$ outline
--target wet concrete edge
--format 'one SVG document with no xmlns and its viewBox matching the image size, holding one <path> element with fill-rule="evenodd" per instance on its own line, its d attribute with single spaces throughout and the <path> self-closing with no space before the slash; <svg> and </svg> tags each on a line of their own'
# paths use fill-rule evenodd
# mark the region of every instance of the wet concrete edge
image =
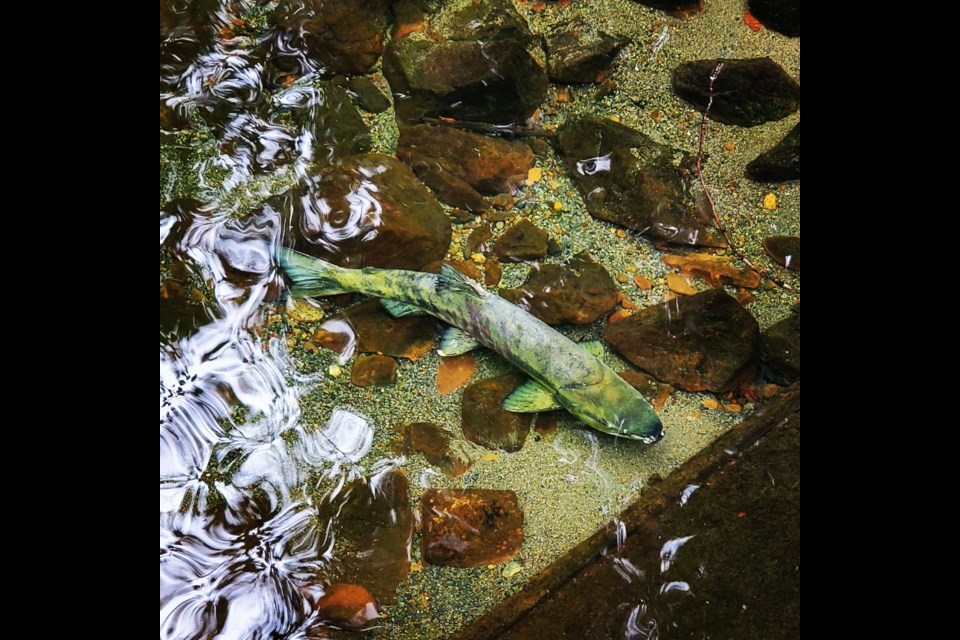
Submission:
<svg viewBox="0 0 960 640">
<path fill-rule="evenodd" d="M 674 504 L 685 487 L 690 484 L 703 484 L 707 478 L 742 459 L 752 444 L 774 429 L 800 428 L 800 382 L 798 381 L 770 400 L 752 416 L 719 438 L 700 453 L 689 460 L 664 480 L 647 487 L 636 501 L 619 515 L 619 519 L 625 523 L 629 537 L 647 519 L 656 518 L 668 507 Z M 535 577 L 522 589 L 457 633 L 452 640 L 494 640 L 510 629 L 548 598 L 554 592 L 561 589 L 600 558 L 602 550 L 610 545 L 612 538 L 608 529 L 603 528 L 579 544 Z"/>
</svg>

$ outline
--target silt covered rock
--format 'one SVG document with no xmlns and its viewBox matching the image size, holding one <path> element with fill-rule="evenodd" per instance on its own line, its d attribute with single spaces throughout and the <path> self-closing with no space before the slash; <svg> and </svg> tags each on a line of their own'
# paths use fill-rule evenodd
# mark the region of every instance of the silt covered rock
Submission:
<svg viewBox="0 0 960 640">
<path fill-rule="evenodd" d="M 718 288 L 705 291 L 689 297 L 681 297 L 648 307 L 628 318 L 605 328 L 602 337 L 630 362 L 658 378 L 683 390 L 724 392 L 733 388 L 756 363 L 760 353 L 760 333 L 758 323 L 749 312 L 723 290 Z"/>
<path fill-rule="evenodd" d="M 801 265 L 800 240 L 800 236 L 772 236 L 764 239 L 763 244 L 764 249 L 769 256 L 776 262 L 781 265 L 793 270 L 800 271 Z"/>
<path fill-rule="evenodd" d="M 494 244 L 493 251 L 497 256 L 506 261 L 518 261 L 539 259 L 545 256 L 548 250 L 548 234 L 529 221 L 523 220 L 504 233 Z"/>
<path fill-rule="evenodd" d="M 397 362 L 392 357 L 377 354 L 359 356 L 354 362 L 351 373 L 351 382 L 356 386 L 364 388 L 371 387 L 385 387 L 395 384 L 397 380 Z"/>
<path fill-rule="evenodd" d="M 422 558 L 429 564 L 464 568 L 506 562 L 516 555 L 523 540 L 524 515 L 519 505 L 515 492 L 484 489 L 428 489 L 423 493 L 421 510 L 422 528 Z"/>
<path fill-rule="evenodd" d="M 410 316 L 395 318 L 385 311 L 378 300 L 367 300 L 345 310 L 322 325 L 311 338 L 311 343 L 349 355 L 350 350 L 406 358 L 415 362 L 433 348 L 437 333 L 434 321 L 429 316 Z"/>
<path fill-rule="evenodd" d="M 748 7 L 751 13 L 755 17 L 768 28 L 790 37 L 800 37 L 800 0 L 748 0 Z"/>
<path fill-rule="evenodd" d="M 675 15 L 679 17 L 686 17 L 701 12 L 703 8 L 703 4 L 704 0 L 633 0 L 637 3 Z"/>
<path fill-rule="evenodd" d="M 283 72 L 299 75 L 315 69 L 324 75 L 343 74 L 363 74 L 371 69 L 382 54 L 390 8 L 390 0 L 282 0 L 272 14 L 276 41 L 272 54 L 273 63 Z"/>
<path fill-rule="evenodd" d="M 362 154 L 348 158 L 338 165 L 326 166 L 319 171 L 314 191 L 299 186 L 281 197 L 281 206 L 292 210 L 293 248 L 345 267 L 371 266 L 398 269 L 418 269 L 444 257 L 452 235 L 451 223 L 441 206 L 416 178 L 406 165 L 394 158 L 378 154 Z"/>
<path fill-rule="evenodd" d="M 463 390 L 461 403 L 461 414 L 463 433 L 466 439 L 489 449 L 501 449 L 511 453 L 521 449 L 527 437 L 532 419 L 532 414 L 511 413 L 501 408 L 502 401 L 518 386 L 528 379 L 524 376 L 517 374 L 509 374 L 474 382 Z"/>
<path fill-rule="evenodd" d="M 800 378 L 800 311 L 798 305 L 794 313 L 771 326 L 763 332 L 762 340 L 763 362 L 781 377 L 781 382 L 792 382 Z"/>
<path fill-rule="evenodd" d="M 548 59 L 547 68 L 548 76 L 552 81 L 568 83 L 584 83 L 597 82 L 609 68 L 613 59 L 622 47 L 629 42 L 627 38 L 606 33 L 578 18 L 552 27 L 543 36 Z"/>
<path fill-rule="evenodd" d="M 576 255 L 567 265 L 542 265 L 531 270 L 525 283 L 517 289 L 506 289 L 500 292 L 501 296 L 519 306 L 550 325 L 569 324 L 589 324 L 611 310 L 617 303 L 617 291 L 616 284 L 604 267 L 597 263 L 586 253 Z"/>
<path fill-rule="evenodd" d="M 763 153 L 747 165 L 745 175 L 752 180 L 760 182 L 782 182 L 800 179 L 800 123 L 774 147 Z"/>
<path fill-rule="evenodd" d="M 513 192 L 524 180 L 534 161 L 534 155 L 526 144 L 476 134 L 445 126 L 416 125 L 401 128 L 396 155 L 411 167 L 420 179 L 437 193 L 438 197 L 449 205 L 475 211 L 486 210 L 489 206 L 482 196 Z"/>
<path fill-rule="evenodd" d="M 570 120 L 559 129 L 559 143 L 572 177 L 585 202 L 588 211 L 593 217 L 618 224 L 672 243 L 715 246 L 723 243 L 711 230 L 706 217 L 699 213 L 691 188 L 691 174 L 681 166 L 684 158 L 681 152 L 656 142 L 640 132 L 618 123 L 592 116 Z"/>
<path fill-rule="evenodd" d="M 673 86 L 677 95 L 701 111 L 705 109 L 708 100 L 709 78 L 719 62 L 723 62 L 723 66 L 714 83 L 714 98 L 709 117 L 714 120 L 727 124 L 749 127 L 784 118 L 800 109 L 800 85 L 775 62 L 769 58 L 726 60 L 717 59 L 692 61 L 682 64 L 675 69 L 673 75 Z"/>
<path fill-rule="evenodd" d="M 525 121 L 544 99 L 548 85 L 545 71 L 525 49 L 532 39 L 525 21 L 509 0 L 480 0 L 476 2 L 449 2 L 433 15 L 422 15 L 428 24 L 399 27 L 384 56 L 384 73 L 394 93 L 398 122 L 416 124 L 425 116 L 442 116 L 461 120 L 506 124 Z"/>
<path fill-rule="evenodd" d="M 432 423 L 425 422 L 402 425 L 398 429 L 403 438 L 404 450 L 408 452 L 418 452 L 423 454 L 429 463 L 440 468 L 447 475 L 451 477 L 460 477 L 473 465 L 474 460 L 465 442 L 456 438 L 453 434 L 439 426 Z"/>
</svg>

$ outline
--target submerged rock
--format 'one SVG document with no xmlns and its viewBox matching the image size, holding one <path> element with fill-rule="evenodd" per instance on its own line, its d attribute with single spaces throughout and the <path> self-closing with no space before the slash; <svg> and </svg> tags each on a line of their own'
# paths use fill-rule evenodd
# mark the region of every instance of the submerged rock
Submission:
<svg viewBox="0 0 960 640">
<path fill-rule="evenodd" d="M 291 226 L 296 249 L 342 266 L 351 267 L 371 266 L 398 269 L 420 269 L 425 265 L 443 258 L 451 240 L 452 228 L 450 220 L 440 205 L 426 190 L 406 165 L 394 158 L 378 154 L 363 154 L 348 158 L 338 165 L 326 166 L 318 172 L 315 191 L 299 186 L 281 197 L 280 207 L 288 207 L 292 212 Z"/>
<path fill-rule="evenodd" d="M 766 27 L 789 37 L 800 37 L 800 0 L 748 0 L 748 7 L 751 13 Z"/>
<path fill-rule="evenodd" d="M 656 9 L 673 14 L 679 17 L 686 17 L 701 12 L 703 8 L 703 4 L 704 0 L 633 0 L 638 3 Z"/>
<path fill-rule="evenodd" d="M 663 256 L 663 262 L 668 266 L 679 269 L 682 274 L 699 278 L 715 287 L 727 285 L 751 289 L 758 287 L 761 281 L 760 275 L 745 265 L 738 267 L 734 258 L 709 254 L 672 255 L 668 254 Z"/>
<path fill-rule="evenodd" d="M 443 358 L 438 370 L 437 383 L 437 390 L 442 396 L 451 393 L 466 384 L 474 375 L 477 366 L 475 358 L 469 353 L 456 356 Z"/>
<path fill-rule="evenodd" d="M 722 289 L 716 288 L 688 297 L 682 297 L 645 308 L 636 314 L 615 324 L 608 324 L 602 336 L 627 360 L 661 380 L 688 391 L 729 391 L 755 365 L 760 352 L 760 330 L 752 315 Z"/>
<path fill-rule="evenodd" d="M 390 99 L 383 93 L 378 85 L 368 77 L 355 77 L 349 80 L 349 90 L 356 95 L 358 104 L 365 110 L 371 113 L 381 113 L 389 109 L 391 105 Z"/>
<path fill-rule="evenodd" d="M 777 263 L 790 269 L 800 271 L 800 236 L 772 236 L 764 239 L 763 244 L 764 249 L 769 256 Z"/>
<path fill-rule="evenodd" d="M 763 153 L 747 165 L 745 173 L 749 179 L 760 182 L 782 182 L 800 179 L 800 123 L 777 144 L 771 149 Z"/>
<path fill-rule="evenodd" d="M 513 452 L 521 449 L 527 437 L 532 419 L 532 414 L 511 413 L 501 408 L 501 404 L 505 397 L 521 384 L 526 381 L 526 377 L 519 374 L 506 374 L 506 375 L 490 378 L 471 384 L 463 391 L 461 403 L 461 414 L 463 433 L 466 439 L 489 449 L 501 449 L 508 452 Z"/>
<path fill-rule="evenodd" d="M 749 127 L 784 118 L 800 109 L 800 85 L 775 62 L 769 58 L 722 60 L 724 65 L 714 84 L 714 98 L 709 115 L 711 119 L 727 124 Z M 704 110 L 708 100 L 709 77 L 720 59 L 689 61 L 677 67 L 673 74 L 673 86 L 678 96 L 689 102 L 700 111 Z"/>
<path fill-rule="evenodd" d="M 493 233 L 489 224 L 484 223 L 471 231 L 464 246 L 464 258 L 468 259 L 475 253 L 481 253 L 486 254 L 489 250 L 488 241 L 493 238 Z"/>
<path fill-rule="evenodd" d="M 618 123 L 592 116 L 569 120 L 559 131 L 559 142 L 571 175 L 583 198 L 588 211 L 593 217 L 618 224 L 669 242 L 695 245 L 719 246 L 723 243 L 712 231 L 706 217 L 699 213 L 691 188 L 691 175 L 680 166 L 684 155 L 679 151 L 657 143 L 642 133 Z"/>
<path fill-rule="evenodd" d="M 778 381 L 786 383 L 795 381 L 800 378 L 800 314 L 799 305 L 794 313 L 776 323 L 763 332 L 762 340 L 763 360 L 778 376 Z"/>
<path fill-rule="evenodd" d="M 421 554 L 425 562 L 435 565 L 465 568 L 505 562 L 516 556 L 523 540 L 524 515 L 519 505 L 515 492 L 484 489 L 428 489 L 423 493 L 421 510 L 422 530 Z"/>
<path fill-rule="evenodd" d="M 392 357 L 377 354 L 360 356 L 354 361 L 351 373 L 351 382 L 356 386 L 364 388 L 371 387 L 384 387 L 394 385 L 397 380 L 397 362 Z"/>
<path fill-rule="evenodd" d="M 398 431 L 402 435 L 405 452 L 421 452 L 429 463 L 440 468 L 447 475 L 451 477 L 460 477 L 473 465 L 475 461 L 466 443 L 458 439 L 450 432 L 432 423 L 425 422 L 398 426 Z"/>
<path fill-rule="evenodd" d="M 493 247 L 494 253 L 505 261 L 518 261 L 538 259 L 547 255 L 549 235 L 528 220 L 522 220 L 504 233 L 495 243 Z"/>
<path fill-rule="evenodd" d="M 373 595 L 362 585 L 343 583 L 334 583 L 325 589 L 323 595 L 317 600 L 316 610 L 320 619 L 346 629 L 360 631 L 367 629 L 375 625 L 379 617 L 377 602 Z"/>
<path fill-rule="evenodd" d="M 625 37 L 612 35 L 598 29 L 581 19 L 577 18 L 554 26 L 544 34 L 544 41 L 548 59 L 547 68 L 548 76 L 552 81 L 568 83 L 584 83 L 597 82 L 608 68 L 615 56 L 628 41 Z"/>
<path fill-rule="evenodd" d="M 551 325 L 566 324 L 589 324 L 609 312 L 617 303 L 618 293 L 615 282 L 604 267 L 594 261 L 587 253 L 583 252 L 574 257 L 567 265 L 550 264 L 532 268 L 525 283 L 518 288 L 501 290 L 500 295 Z"/>
<path fill-rule="evenodd" d="M 382 55 L 390 9 L 390 0 L 281 0 L 271 17 L 276 29 L 272 60 L 281 71 L 298 76 L 314 70 L 326 75 L 343 74 L 363 74 L 370 70 Z"/>
<path fill-rule="evenodd" d="M 415 361 L 433 349 L 437 333 L 435 323 L 429 316 L 411 316 L 395 318 L 385 311 L 378 300 L 367 300 L 343 311 L 319 328 L 311 338 L 312 343 L 342 353 L 344 348 L 355 340 L 355 349 L 362 353 L 372 353 L 405 358 Z"/>
<path fill-rule="evenodd" d="M 420 179 L 437 193 L 438 197 L 449 205 L 475 211 L 485 211 L 490 207 L 480 194 L 491 195 L 514 191 L 525 179 L 534 161 L 533 151 L 526 144 L 476 134 L 445 126 L 416 125 L 409 127 L 402 127 L 397 149 L 397 156 L 411 167 Z"/>
<path fill-rule="evenodd" d="M 337 544 L 334 553 L 337 560 L 330 571 L 332 581 L 364 585 L 381 603 L 390 604 L 396 601 L 396 588 L 409 574 L 414 517 L 409 503 L 407 478 L 402 470 L 388 470 L 367 478 L 362 478 L 351 483 L 337 494 L 336 498 L 326 498 L 318 507 L 320 521 L 335 523 L 333 534 Z"/>
<path fill-rule="evenodd" d="M 416 124 L 425 116 L 443 116 L 462 120 L 506 124 L 525 121 L 543 101 L 548 85 L 545 71 L 526 49 L 532 38 L 524 19 L 509 0 L 480 0 L 476 2 L 444 4 L 433 16 L 406 8 L 397 13 L 405 19 L 423 21 L 416 24 L 398 25 L 396 34 L 384 53 L 383 69 L 394 93 L 396 114 L 399 122 Z"/>
</svg>

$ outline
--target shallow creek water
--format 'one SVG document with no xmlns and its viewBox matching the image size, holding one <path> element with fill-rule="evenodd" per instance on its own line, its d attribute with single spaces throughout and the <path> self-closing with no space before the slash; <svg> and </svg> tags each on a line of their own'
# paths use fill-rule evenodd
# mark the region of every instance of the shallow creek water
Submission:
<svg viewBox="0 0 960 640">
<path fill-rule="evenodd" d="M 600 527 L 617 528 L 616 516 L 654 476 L 665 476 L 752 411 L 783 379 L 755 354 L 741 379 L 719 391 L 687 391 L 646 380 L 667 435 L 653 447 L 595 432 L 566 414 L 540 414 L 506 445 L 482 447 L 464 421 L 464 386 L 516 371 L 504 358 L 483 349 L 464 359 L 465 379 L 454 384 L 432 346 L 442 327 L 430 320 L 392 322 L 380 311 L 355 311 L 362 297 L 292 300 L 275 257 L 280 246 L 294 247 L 345 266 L 436 270 L 442 258 L 483 281 L 495 261 L 501 272 L 488 289 L 518 289 L 521 302 L 539 299 L 523 286 L 532 265 L 567 264 L 585 250 L 608 274 L 611 305 L 584 324 L 557 327 L 576 342 L 603 338 L 611 313 L 626 316 L 655 305 L 677 309 L 677 271 L 662 256 L 712 249 L 667 245 L 627 227 L 593 218 L 555 141 L 557 127 L 582 115 L 597 115 L 640 130 L 658 142 L 694 154 L 700 116 L 670 90 L 670 72 L 690 59 L 770 56 L 798 80 L 800 40 L 746 28 L 742 1 L 708 0 L 704 13 L 681 19 L 625 0 L 572 3 L 489 2 L 511 7 L 535 35 L 574 18 L 625 38 L 602 83 L 550 83 L 531 122 L 538 135 L 510 139 L 532 147 L 529 172 L 497 177 L 478 212 L 451 206 L 443 185 L 401 162 L 404 140 L 395 119 L 415 101 L 415 89 L 390 90 L 380 49 L 408 33 L 410 11 L 426 9 L 422 33 L 455 29 L 441 2 L 163 0 L 161 4 L 160 341 L 160 633 L 162 638 L 440 638 L 452 635 Z M 800 120 L 798 113 L 751 129 L 710 122 L 706 166 L 721 213 L 745 253 L 799 289 L 799 271 L 781 271 L 763 254 L 764 237 L 799 234 L 799 182 L 753 183 L 742 177 L 744 165 L 782 139 Z M 513 523 L 520 512 L 523 533 L 504 534 L 512 553 L 464 568 L 428 562 L 421 547 L 421 501 L 441 488 L 513 491 L 517 501 L 498 505 L 500 522 Z M 750 290 L 728 286 L 765 330 L 789 315 L 800 293 L 762 285 Z M 454 437 L 460 475 L 411 449 L 406 425 L 427 422 L 440 426 Z M 549 255 L 512 261 L 495 244 L 520 221 L 531 222 L 550 237 Z M 358 361 L 371 351 L 391 355 L 396 382 L 358 386 Z M 512 27 L 485 14 L 471 23 L 478 43 Z M 375 114 L 356 79 L 367 79 L 389 100 L 387 109 Z M 650 616 L 638 616 L 622 637 L 651 637 Z M 604 360 L 616 370 L 637 370 L 606 341 Z M 456 94 L 455 110 L 485 101 L 472 90 Z M 531 37 L 532 60 L 544 63 L 543 43 Z M 704 202 L 689 174 L 690 202 Z M 493 192 L 510 195 L 509 204 L 490 204 Z M 338 590 L 330 585 L 362 585 L 367 592 Z M 690 277 L 691 294 L 711 287 Z M 452 522 L 461 517 L 441 506 L 434 509 Z"/>
</svg>

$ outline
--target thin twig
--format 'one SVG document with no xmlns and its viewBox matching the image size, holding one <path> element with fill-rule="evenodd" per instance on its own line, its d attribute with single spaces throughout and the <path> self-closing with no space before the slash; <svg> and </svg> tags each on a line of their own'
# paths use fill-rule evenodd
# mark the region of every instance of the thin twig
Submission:
<svg viewBox="0 0 960 640">
<path fill-rule="evenodd" d="M 695 169 L 704 193 L 709 204 L 710 212 L 716 226 L 733 253 L 751 269 L 763 278 L 786 290 L 800 292 L 798 290 L 768 270 L 762 268 L 753 263 L 738 246 L 734 244 L 717 210 L 714 199 L 706 181 L 702 168 L 709 111 L 713 103 L 714 93 L 714 84 L 723 67 L 723 62 L 718 62 L 709 76 L 708 93 L 708 100 L 702 115 Z"/>
</svg>

